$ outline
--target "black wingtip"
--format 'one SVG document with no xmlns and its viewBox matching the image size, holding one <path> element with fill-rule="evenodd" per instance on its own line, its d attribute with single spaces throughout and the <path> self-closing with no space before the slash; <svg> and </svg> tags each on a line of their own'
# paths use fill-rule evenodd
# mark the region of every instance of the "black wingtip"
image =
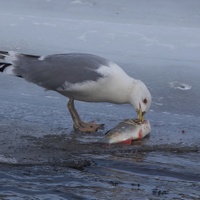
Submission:
<svg viewBox="0 0 200 200">
<path fill-rule="evenodd" d="M 8 54 L 8 52 L 6 51 L 0 51 L 0 59 L 4 59 L 6 54 L 7 56 Z"/>
<path fill-rule="evenodd" d="M 0 54 L 8 54 L 8 52 L 6 51 L 1 51 L 0 49 Z"/>
<path fill-rule="evenodd" d="M 0 59 L 4 59 L 5 57 L 5 55 L 9 55 L 9 52 L 5 51 L 0 51 Z M 34 58 L 38 58 L 41 57 L 37 55 L 33 55 L 20 53 L 21 55 Z"/>
<path fill-rule="evenodd" d="M 12 64 L 6 63 L 1 63 L 0 61 L 0 72 L 3 72 L 5 69 L 6 68 Z"/>
</svg>

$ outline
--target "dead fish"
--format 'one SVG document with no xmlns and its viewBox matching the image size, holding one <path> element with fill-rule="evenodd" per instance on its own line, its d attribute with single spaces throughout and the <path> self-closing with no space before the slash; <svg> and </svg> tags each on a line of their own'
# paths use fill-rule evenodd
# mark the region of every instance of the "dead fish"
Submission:
<svg viewBox="0 0 200 200">
<path fill-rule="evenodd" d="M 138 119 L 126 119 L 118 124 L 117 126 L 110 130 L 106 133 L 106 138 L 109 144 L 116 143 L 122 143 L 131 144 L 132 140 L 138 140 L 143 138 L 151 132 L 151 128 L 150 124 L 148 120 L 144 120 L 143 122 L 139 122 Z"/>
</svg>

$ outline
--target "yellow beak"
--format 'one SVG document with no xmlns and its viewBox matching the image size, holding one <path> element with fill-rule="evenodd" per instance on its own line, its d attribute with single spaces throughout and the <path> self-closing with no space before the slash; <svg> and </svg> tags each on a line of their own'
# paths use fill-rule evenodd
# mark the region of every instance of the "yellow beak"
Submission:
<svg viewBox="0 0 200 200">
<path fill-rule="evenodd" d="M 144 118 L 145 112 L 142 112 L 141 106 L 139 110 L 137 110 L 137 119 L 141 122 L 145 121 L 144 120 Z"/>
</svg>

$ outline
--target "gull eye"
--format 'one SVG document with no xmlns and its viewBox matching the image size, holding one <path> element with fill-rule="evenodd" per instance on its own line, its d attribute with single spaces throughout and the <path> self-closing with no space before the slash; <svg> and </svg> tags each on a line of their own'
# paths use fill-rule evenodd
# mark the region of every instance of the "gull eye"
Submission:
<svg viewBox="0 0 200 200">
<path fill-rule="evenodd" d="M 143 100 L 144 105 L 145 104 L 147 104 L 147 102 L 148 102 L 146 98 Z"/>
</svg>

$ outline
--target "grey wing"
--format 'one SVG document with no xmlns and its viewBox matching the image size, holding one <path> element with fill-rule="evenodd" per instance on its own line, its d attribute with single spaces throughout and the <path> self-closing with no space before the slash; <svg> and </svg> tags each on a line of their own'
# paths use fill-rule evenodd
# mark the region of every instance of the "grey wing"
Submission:
<svg viewBox="0 0 200 200">
<path fill-rule="evenodd" d="M 36 56 L 31 56 L 20 54 L 18 54 L 17 58 L 14 62 L 15 69 L 14 70 L 17 75 L 21 76 L 27 80 L 43 87 L 50 90 L 55 90 L 63 86 L 66 81 L 72 84 L 77 83 L 82 83 L 86 81 L 95 81 L 103 76 L 96 71 L 100 66 L 104 65 L 109 67 L 109 61 L 96 55 L 88 54 L 71 53 L 69 54 L 57 54 L 48 56 L 43 59 L 39 59 L 41 58 Z"/>
</svg>

